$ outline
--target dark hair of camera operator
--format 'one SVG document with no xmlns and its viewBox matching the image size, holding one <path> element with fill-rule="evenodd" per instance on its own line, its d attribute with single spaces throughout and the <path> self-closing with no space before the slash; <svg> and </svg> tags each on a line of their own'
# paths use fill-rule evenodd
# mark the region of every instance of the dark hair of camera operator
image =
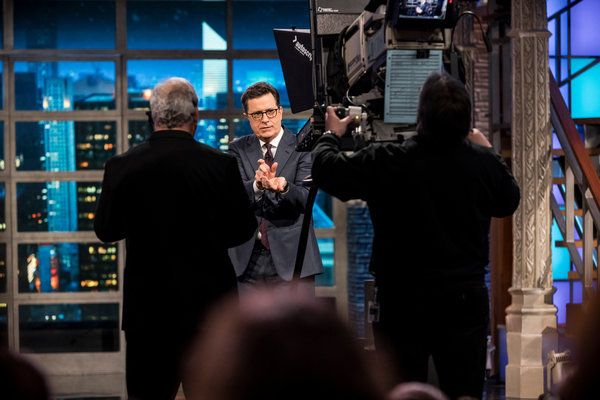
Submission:
<svg viewBox="0 0 600 400">
<path fill-rule="evenodd" d="M 245 112 L 249 111 L 248 110 L 248 100 L 258 98 L 268 94 L 272 94 L 275 100 L 277 107 L 280 107 L 280 96 L 278 91 L 270 84 L 266 82 L 257 82 L 246 89 L 241 98 L 242 104 Z"/>
<path fill-rule="evenodd" d="M 417 114 L 417 131 L 419 135 L 430 137 L 435 141 L 444 143 L 451 142 L 462 142 L 469 132 L 471 115 L 471 104 L 469 96 L 463 85 L 459 82 L 446 75 L 437 74 L 428 79 L 421 89 L 420 99 Z"/>
<path fill-rule="evenodd" d="M 339 119 L 332 108 L 328 108 L 325 126 L 335 134 L 323 134 L 313 150 L 312 178 L 318 187 L 343 200 L 359 198 L 367 201 L 374 231 L 370 269 L 375 274 L 379 305 L 379 322 L 374 325 L 376 346 L 387 345 L 404 381 L 426 381 L 429 355 L 433 357 L 437 370 L 441 389 L 452 399 L 462 396 L 481 398 L 484 380 L 489 312 L 487 291 L 484 278 L 489 261 L 488 235 L 491 217 L 507 217 L 516 210 L 520 199 L 519 188 L 510 171 L 482 133 L 474 129 L 469 131 L 471 103 L 464 87 L 448 75 L 432 73 L 423 86 L 418 107 L 418 135 L 403 142 L 374 143 L 349 155 L 340 150 L 340 139 L 350 122 L 349 118 Z"/>
</svg>

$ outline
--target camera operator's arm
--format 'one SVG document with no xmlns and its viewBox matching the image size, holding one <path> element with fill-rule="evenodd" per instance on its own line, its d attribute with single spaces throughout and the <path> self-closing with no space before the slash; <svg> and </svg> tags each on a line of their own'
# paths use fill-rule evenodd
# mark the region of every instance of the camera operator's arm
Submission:
<svg viewBox="0 0 600 400">
<path fill-rule="evenodd" d="M 473 143 L 489 149 L 490 156 L 488 162 L 486 170 L 489 176 L 490 188 L 490 203 L 492 216 L 497 217 L 503 217 L 512 215 L 518 206 L 520 199 L 520 190 L 517 183 L 510 170 L 499 155 L 493 150 L 491 144 L 482 132 L 477 129 L 472 129 L 466 138 Z"/>
<path fill-rule="evenodd" d="M 312 176 L 315 184 L 320 188 L 344 201 L 359 198 L 367 200 L 371 182 L 375 177 L 374 146 L 368 146 L 350 155 L 340 152 L 340 139 L 345 133 L 351 121 L 350 116 L 340 120 L 332 107 L 327 107 L 325 126 L 330 133 L 322 136 L 317 143 L 313 151 L 313 161 Z"/>
</svg>

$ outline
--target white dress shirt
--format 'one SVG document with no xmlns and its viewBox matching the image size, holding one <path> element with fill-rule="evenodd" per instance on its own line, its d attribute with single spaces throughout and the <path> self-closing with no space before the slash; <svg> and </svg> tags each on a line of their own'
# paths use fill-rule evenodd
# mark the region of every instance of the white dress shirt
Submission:
<svg viewBox="0 0 600 400">
<path fill-rule="evenodd" d="M 271 144 L 271 152 L 274 158 L 279 144 L 283 135 L 284 130 L 282 127 L 277 136 L 270 141 L 269 144 Z M 253 187 L 256 199 L 260 198 L 264 192 L 264 189 L 259 189 L 255 180 L 253 184 Z M 261 147 L 261 151 L 264 159 L 265 154 L 267 150 L 265 145 L 268 143 L 260 139 L 259 138 L 259 142 Z"/>
</svg>

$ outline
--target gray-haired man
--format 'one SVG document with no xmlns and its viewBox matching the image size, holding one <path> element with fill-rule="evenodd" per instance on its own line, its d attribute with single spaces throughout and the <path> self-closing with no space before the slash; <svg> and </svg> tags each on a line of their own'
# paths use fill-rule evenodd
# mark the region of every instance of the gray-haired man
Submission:
<svg viewBox="0 0 600 400">
<path fill-rule="evenodd" d="M 181 381 L 180 368 L 181 360 L 207 308 L 218 298 L 236 288 L 236 275 L 227 254 L 227 248 L 243 243 L 253 235 L 257 224 L 243 185 L 235 158 L 193 140 L 198 118 L 198 100 L 192 85 L 183 78 L 171 78 L 155 86 L 150 101 L 154 130 L 149 140 L 107 161 L 95 222 L 95 232 L 101 241 L 112 242 L 126 238 L 127 256 L 124 277 L 123 327 L 127 339 L 126 360 L 126 378 L 129 397 L 137 399 L 174 399 Z"/>
</svg>

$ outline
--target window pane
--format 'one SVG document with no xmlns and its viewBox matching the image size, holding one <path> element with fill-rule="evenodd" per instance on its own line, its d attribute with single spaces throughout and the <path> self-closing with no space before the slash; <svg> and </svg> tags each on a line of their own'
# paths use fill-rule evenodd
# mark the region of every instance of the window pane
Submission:
<svg viewBox="0 0 600 400">
<path fill-rule="evenodd" d="M 600 95 L 600 65 L 596 65 L 586 71 L 572 81 L 572 97 L 571 112 L 572 118 L 597 118 L 600 114 L 600 104 L 597 100 Z M 590 64 L 594 59 L 571 59 L 573 73 Z"/>
<path fill-rule="evenodd" d="M 332 207 L 332 200 L 331 196 L 324 192 L 319 190 L 317 194 L 313 208 L 313 222 L 316 229 L 330 228 L 334 228 L 333 216 Z"/>
<path fill-rule="evenodd" d="M 106 110 L 115 108 L 115 63 L 103 61 L 62 61 L 58 62 L 15 62 L 15 101 L 17 110 L 71 111 L 76 110 Z"/>
<path fill-rule="evenodd" d="M 195 140 L 221 150 L 227 152 L 229 139 L 229 127 L 226 119 L 212 119 L 210 120 L 200 120 L 194 136 Z"/>
<path fill-rule="evenodd" d="M 118 291 L 118 250 L 117 245 L 96 243 L 38 243 L 34 244 L 18 244 L 19 279 L 19 293 L 74 292 Z"/>
<path fill-rule="evenodd" d="M 129 49 L 186 49 L 209 50 L 226 50 L 226 1 L 202 1 L 198 0 L 176 1 L 150 1 L 128 0 L 127 5 L 127 45 Z"/>
<path fill-rule="evenodd" d="M 290 105 L 280 63 L 278 60 L 234 60 L 233 67 L 233 82 L 235 106 L 242 109 L 241 96 L 247 87 L 254 83 L 261 81 L 266 81 L 273 85 L 279 92 L 281 105 L 288 108 Z"/>
<path fill-rule="evenodd" d="M 3 99 L 3 69 L 4 65 L 3 62 L 0 61 L 0 109 L 4 108 Z M 2 36 L 1 34 L 0 37 Z"/>
<path fill-rule="evenodd" d="M 129 61 L 127 65 L 128 77 L 128 100 L 129 108 L 136 109 L 148 109 L 152 88 L 162 80 L 174 76 L 184 77 L 190 81 L 196 90 L 199 100 L 199 109 L 218 109 L 227 107 L 227 60 L 139 60 Z"/>
<path fill-rule="evenodd" d="M 600 12 L 600 2 L 596 1 L 583 1 L 571 8 L 571 21 L 570 25 L 571 43 L 571 49 L 572 55 L 579 56 L 600 56 L 600 43 L 594 39 L 598 30 L 598 23 L 596 18 Z"/>
<path fill-rule="evenodd" d="M 1 171 L 5 170 L 5 166 L 4 147 L 4 121 L 0 121 L 0 171 Z"/>
<path fill-rule="evenodd" d="M 316 276 L 315 282 L 317 286 L 335 286 L 334 263 L 334 238 L 318 238 L 317 241 L 322 260 L 324 271 L 322 274 Z"/>
<path fill-rule="evenodd" d="M 116 153 L 116 121 L 41 121 L 37 122 L 16 122 L 16 155 L 15 162 L 17 170 L 28 171 L 68 171 L 98 169 L 103 169 L 105 162 Z"/>
<path fill-rule="evenodd" d="M 273 28 L 310 28 L 308 3 L 306 0 L 258 1 L 234 0 L 233 5 L 233 47 L 237 49 L 276 49 L 273 32 Z"/>
<path fill-rule="evenodd" d="M 93 221 L 96 205 L 96 199 L 101 190 L 101 182 L 94 182 L 53 181 L 51 182 L 17 183 L 17 230 L 28 232 L 37 231 L 52 232 L 93 230 Z"/>
<path fill-rule="evenodd" d="M 194 137 L 196 141 L 203 143 L 226 152 L 228 148 L 229 136 L 229 126 L 226 119 L 200 119 Z M 149 125 L 147 121 L 129 121 L 129 129 L 128 138 L 130 147 L 136 146 L 146 140 L 151 134 Z"/>
<path fill-rule="evenodd" d="M 109 304 L 65 304 L 25 305 L 19 306 L 20 352 L 25 353 L 93 352 L 114 352 L 119 351 L 119 303 Z"/>
<path fill-rule="evenodd" d="M 107 0 L 67 1 L 61 0 L 20 0 L 14 2 L 14 35 L 15 49 L 115 49 L 115 0 Z"/>
<path fill-rule="evenodd" d="M 249 121 L 245 118 L 240 118 L 242 119 L 235 118 L 234 120 L 233 118 L 235 136 L 236 138 L 252 134 L 253 133 L 250 126 Z"/>
<path fill-rule="evenodd" d="M 6 194 L 6 187 L 4 182 L 0 182 L 0 232 L 2 232 L 6 231 L 7 226 L 6 221 L 5 206 Z"/>
<path fill-rule="evenodd" d="M 7 278 L 6 257 L 6 244 L 4 243 L 0 243 L 0 293 L 6 293 L 7 287 Z"/>
</svg>

